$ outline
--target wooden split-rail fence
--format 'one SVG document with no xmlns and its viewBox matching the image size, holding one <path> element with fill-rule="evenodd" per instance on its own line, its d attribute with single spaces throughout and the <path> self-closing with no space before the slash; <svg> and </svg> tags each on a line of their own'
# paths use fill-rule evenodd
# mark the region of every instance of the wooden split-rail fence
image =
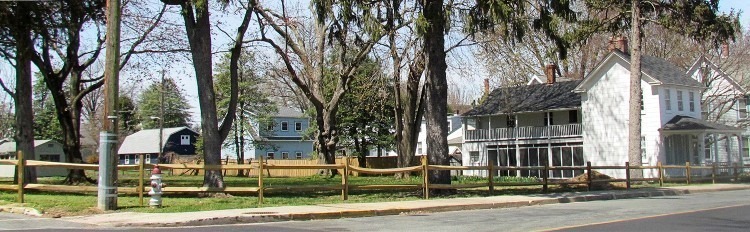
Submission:
<svg viewBox="0 0 750 232">
<path fill-rule="evenodd" d="M 422 156 L 421 165 L 401 168 L 364 168 L 350 165 L 349 159 L 345 158 L 339 164 L 297 164 L 287 165 L 266 163 L 262 158 L 249 164 L 204 165 L 198 164 L 144 164 L 144 157 L 140 157 L 138 165 L 118 165 L 117 170 L 138 170 L 139 178 L 138 187 L 118 187 L 118 193 L 129 194 L 138 194 L 142 206 L 144 196 L 151 188 L 144 185 L 145 170 L 150 169 L 157 165 L 161 169 L 230 170 L 254 170 L 261 175 L 257 175 L 258 187 L 234 187 L 228 186 L 224 188 L 196 187 L 168 187 L 163 188 L 164 194 L 217 193 L 246 193 L 257 194 L 260 205 L 263 201 L 264 193 L 268 191 L 341 191 L 341 198 L 347 201 L 350 190 L 422 190 L 425 199 L 429 199 L 430 189 L 487 188 L 492 195 L 496 186 L 542 186 L 542 190 L 546 192 L 549 185 L 586 185 L 589 190 L 598 183 L 624 182 L 629 190 L 632 182 L 641 182 L 645 181 L 656 182 L 661 186 L 666 182 L 684 182 L 689 184 L 701 181 L 710 181 L 714 183 L 719 180 L 738 179 L 741 172 L 748 167 L 742 167 L 736 164 L 730 167 L 708 166 L 691 166 L 689 162 L 684 165 L 663 165 L 659 162 L 656 166 L 632 166 L 627 162 L 622 166 L 592 166 L 590 162 L 583 166 L 533 166 L 529 167 L 483 166 L 463 166 L 429 165 L 426 156 Z M 36 184 L 24 184 L 24 167 L 59 167 L 71 169 L 98 170 L 99 164 L 78 164 L 29 160 L 24 160 L 20 151 L 18 155 L 19 160 L 0 160 L 0 165 L 17 165 L 18 185 L 0 185 L 0 190 L 18 191 L 18 202 L 24 203 L 24 190 L 33 190 L 57 192 L 97 192 L 97 186 L 79 186 Z M 341 176 L 342 185 L 324 186 L 265 186 L 263 175 L 271 170 L 312 170 L 338 169 Z M 422 184 L 357 185 L 351 185 L 348 180 L 353 171 L 359 174 L 373 174 L 422 173 Z M 426 173 L 435 170 L 462 170 L 487 171 L 487 182 L 458 184 L 431 184 Z M 542 174 L 537 182 L 495 182 L 495 173 L 501 171 L 538 171 Z M 583 181 L 559 180 L 550 180 L 549 173 L 558 170 L 577 170 L 584 171 L 587 177 Z M 597 179 L 593 177 L 594 170 L 624 170 L 627 176 L 623 179 Z M 631 178 L 631 170 L 657 170 L 657 178 Z M 672 177 L 664 174 L 667 169 L 684 170 L 686 175 L 681 177 Z M 693 170 L 711 169 L 711 176 L 693 176 Z M 718 169 L 731 170 L 730 175 L 722 176 L 716 174 Z"/>
</svg>

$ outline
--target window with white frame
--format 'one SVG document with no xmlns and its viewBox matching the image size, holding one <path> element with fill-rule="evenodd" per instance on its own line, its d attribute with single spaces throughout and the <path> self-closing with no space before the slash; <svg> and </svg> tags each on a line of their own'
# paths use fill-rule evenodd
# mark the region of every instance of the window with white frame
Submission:
<svg viewBox="0 0 750 232">
<path fill-rule="evenodd" d="M 301 131 L 302 129 L 302 122 L 295 122 L 295 131 Z"/>
<path fill-rule="evenodd" d="M 683 91 L 679 90 L 677 90 L 676 93 L 677 101 L 677 105 L 678 111 L 682 111 L 684 110 L 683 103 Z"/>
<path fill-rule="evenodd" d="M 477 151 L 471 151 L 469 155 L 470 155 L 470 163 L 474 165 L 479 165 L 479 152 Z"/>
<path fill-rule="evenodd" d="M 136 154 L 135 156 L 134 154 L 134 164 L 139 164 L 140 162 L 140 155 Z"/>
<path fill-rule="evenodd" d="M 275 153 L 273 152 L 267 152 L 267 159 L 274 159 L 275 157 Z"/>
<path fill-rule="evenodd" d="M 421 141 L 417 143 L 417 155 L 419 155 L 423 154 L 423 148 L 422 143 Z"/>
<path fill-rule="evenodd" d="M 646 157 L 646 138 L 645 136 L 641 136 L 640 144 L 641 152 L 641 157 Z"/>
<path fill-rule="evenodd" d="M 665 88 L 664 99 L 665 109 L 667 110 L 671 110 L 671 90 Z"/>
<path fill-rule="evenodd" d="M 286 121 L 282 121 L 281 124 L 281 131 L 288 131 L 288 122 Z"/>
<path fill-rule="evenodd" d="M 566 167 L 575 166 L 580 167 L 585 165 L 585 161 L 583 155 L 583 148 L 581 144 L 552 144 L 550 157 L 551 161 L 551 166 L 558 167 Z M 552 170 L 550 177 L 555 178 L 571 178 L 583 174 L 583 170 Z"/>
<path fill-rule="evenodd" d="M 124 155 L 124 164 L 129 164 L 130 162 L 130 155 Z"/>
<path fill-rule="evenodd" d="M 151 154 L 146 154 L 145 157 L 145 163 L 151 164 L 149 163 L 153 162 L 151 160 Z"/>
<path fill-rule="evenodd" d="M 689 111 L 691 112 L 695 112 L 695 96 L 694 92 L 690 91 L 692 92 L 687 93 L 689 94 Z"/>
<path fill-rule="evenodd" d="M 297 151 L 296 153 L 295 151 L 295 155 L 296 159 L 302 159 L 303 157 L 303 153 L 301 151 Z"/>
<path fill-rule="evenodd" d="M 738 118 L 739 118 L 743 119 L 748 117 L 748 112 L 747 108 L 746 99 L 742 98 L 738 99 L 737 98 L 736 105 L 738 114 Z"/>
<path fill-rule="evenodd" d="M 181 145 L 190 145 L 190 135 L 181 135 Z"/>
<path fill-rule="evenodd" d="M 289 153 L 287 152 L 283 152 L 281 153 L 282 155 L 282 159 L 289 159 Z"/>
</svg>

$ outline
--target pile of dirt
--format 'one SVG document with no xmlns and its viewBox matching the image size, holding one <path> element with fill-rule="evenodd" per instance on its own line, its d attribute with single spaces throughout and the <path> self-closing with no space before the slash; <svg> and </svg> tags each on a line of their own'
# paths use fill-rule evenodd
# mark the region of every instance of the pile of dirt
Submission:
<svg viewBox="0 0 750 232">
<path fill-rule="evenodd" d="M 66 207 L 51 207 L 53 208 L 45 209 L 43 212 L 42 216 L 45 217 L 56 218 L 73 216 L 77 216 L 97 214 L 105 213 L 105 211 L 103 211 L 95 207 L 86 208 L 86 209 L 78 211 L 69 211 L 71 210 L 64 208 Z"/>
<path fill-rule="evenodd" d="M 593 182 L 591 190 L 611 190 L 615 188 L 620 188 L 621 183 L 605 182 Z M 596 171 L 592 171 L 592 180 L 609 180 L 614 179 L 609 176 Z M 567 179 L 566 182 L 588 182 L 588 175 L 585 173 L 577 176 L 573 178 Z M 587 184 L 562 184 L 561 187 L 574 189 L 577 188 L 588 188 Z"/>
</svg>

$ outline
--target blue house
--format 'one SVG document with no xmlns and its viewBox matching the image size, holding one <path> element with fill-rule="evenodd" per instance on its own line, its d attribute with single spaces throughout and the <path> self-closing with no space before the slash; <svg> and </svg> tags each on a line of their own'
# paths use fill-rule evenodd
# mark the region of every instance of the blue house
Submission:
<svg viewBox="0 0 750 232">
<path fill-rule="evenodd" d="M 253 140 L 254 145 L 251 152 L 253 153 L 256 159 L 262 156 L 265 159 L 306 159 L 310 157 L 313 151 L 313 141 L 303 136 L 304 131 L 308 129 L 310 122 L 308 118 L 303 115 L 303 113 L 295 109 L 286 107 L 279 107 L 277 113 L 265 120 L 255 120 L 251 123 L 259 130 L 258 136 L 253 136 Z"/>
<path fill-rule="evenodd" d="M 138 164 L 139 155 L 143 153 L 145 163 L 161 163 L 158 155 L 160 150 L 159 144 L 160 142 L 160 129 L 148 129 L 137 132 L 126 137 L 118 151 L 119 159 L 119 164 Z M 198 133 L 186 127 L 176 127 L 174 128 L 163 128 L 161 132 L 161 148 L 162 154 L 168 154 L 173 153 L 182 156 L 191 156 L 196 154 L 196 149 L 195 145 L 197 141 Z M 164 157 L 161 161 L 165 161 Z"/>
</svg>

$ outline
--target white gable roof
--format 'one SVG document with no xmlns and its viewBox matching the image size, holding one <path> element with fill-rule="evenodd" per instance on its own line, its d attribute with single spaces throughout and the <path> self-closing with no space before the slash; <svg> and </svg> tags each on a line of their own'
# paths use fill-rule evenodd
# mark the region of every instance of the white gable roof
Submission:
<svg viewBox="0 0 750 232">
<path fill-rule="evenodd" d="M 688 70 L 687 73 L 688 76 L 693 77 L 695 73 L 700 71 L 701 66 L 706 65 L 718 73 L 720 77 L 721 77 L 733 86 L 738 92 L 746 93 L 746 91 L 739 83 L 724 72 L 716 65 L 708 59 L 702 54 L 691 66 Z M 697 81 L 703 81 L 698 79 Z"/>
<path fill-rule="evenodd" d="M 2 153 L 15 152 L 17 147 L 16 146 L 16 142 L 12 141 L 7 141 L 9 142 L 0 143 L 0 153 Z M 37 147 L 53 140 L 35 140 L 34 142 L 34 146 Z"/>
<path fill-rule="evenodd" d="M 119 149 L 117 154 L 138 154 L 159 153 L 159 129 L 150 129 L 146 130 L 142 130 L 126 137 Z M 187 129 L 187 130 L 193 131 L 186 127 L 176 127 L 174 128 L 163 128 L 162 137 L 163 146 L 165 145 L 170 136 L 177 132 Z"/>
</svg>

